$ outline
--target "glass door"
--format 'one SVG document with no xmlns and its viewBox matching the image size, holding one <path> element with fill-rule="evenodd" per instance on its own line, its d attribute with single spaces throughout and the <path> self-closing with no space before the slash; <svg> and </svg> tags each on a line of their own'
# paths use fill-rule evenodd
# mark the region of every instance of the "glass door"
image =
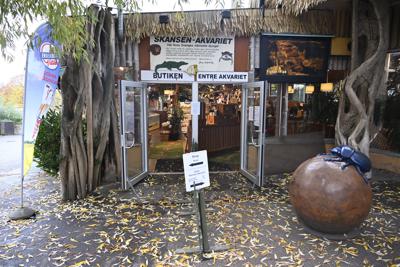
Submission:
<svg viewBox="0 0 400 267">
<path fill-rule="evenodd" d="M 122 161 L 121 186 L 123 190 L 127 190 L 130 186 L 133 190 L 133 186 L 146 177 L 148 173 L 148 149 L 147 102 L 147 92 L 145 84 L 143 83 L 121 80 L 120 83 L 120 120 Z"/>
<path fill-rule="evenodd" d="M 242 90 L 242 97 L 241 142 L 241 173 L 258 186 L 261 187 L 263 183 L 264 167 L 263 169 L 264 157 L 265 121 L 266 93 L 264 82 L 255 82 L 253 83 L 248 83 L 243 85 Z"/>
</svg>

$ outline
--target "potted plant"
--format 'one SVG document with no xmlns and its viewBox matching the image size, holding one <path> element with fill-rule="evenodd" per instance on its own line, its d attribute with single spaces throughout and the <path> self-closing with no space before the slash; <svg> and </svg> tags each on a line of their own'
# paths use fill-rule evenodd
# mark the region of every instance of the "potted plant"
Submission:
<svg viewBox="0 0 400 267">
<path fill-rule="evenodd" d="M 155 89 L 151 89 L 148 94 L 150 100 L 158 100 L 160 95 L 159 91 Z"/>
<path fill-rule="evenodd" d="M 172 111 L 172 113 L 169 119 L 170 125 L 170 130 L 169 139 L 172 140 L 178 140 L 180 136 L 181 132 L 181 122 L 183 118 L 183 111 L 178 107 L 174 107 Z"/>
</svg>

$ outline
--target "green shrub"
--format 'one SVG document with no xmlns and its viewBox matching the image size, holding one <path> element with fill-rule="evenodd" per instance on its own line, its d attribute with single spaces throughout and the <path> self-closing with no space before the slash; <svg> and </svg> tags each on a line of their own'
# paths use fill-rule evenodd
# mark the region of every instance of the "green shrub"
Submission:
<svg viewBox="0 0 400 267">
<path fill-rule="evenodd" d="M 44 116 L 40 126 L 35 144 L 34 155 L 34 161 L 37 162 L 39 167 L 51 175 L 56 176 L 59 170 L 61 137 L 61 115 L 60 111 L 50 109 L 45 116 Z"/>
<path fill-rule="evenodd" d="M 170 126 L 170 140 L 178 140 L 181 132 L 181 122 L 183 118 L 183 111 L 178 107 L 174 107 L 172 111 L 171 117 L 169 118 Z"/>
</svg>

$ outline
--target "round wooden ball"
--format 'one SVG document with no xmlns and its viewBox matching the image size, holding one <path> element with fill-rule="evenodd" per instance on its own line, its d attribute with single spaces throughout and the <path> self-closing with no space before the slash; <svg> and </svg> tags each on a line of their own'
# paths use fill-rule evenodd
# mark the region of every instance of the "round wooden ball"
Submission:
<svg viewBox="0 0 400 267">
<path fill-rule="evenodd" d="M 370 185 L 366 183 L 353 166 L 349 166 L 342 170 L 341 166 L 346 163 L 325 161 L 323 156 L 317 156 L 302 163 L 296 170 L 293 175 L 293 179 L 289 185 L 289 193 L 291 202 L 299 218 L 309 227 L 320 232 L 334 234 L 342 234 L 347 233 L 360 225 L 365 219 L 369 213 L 372 203 L 372 193 Z"/>
</svg>

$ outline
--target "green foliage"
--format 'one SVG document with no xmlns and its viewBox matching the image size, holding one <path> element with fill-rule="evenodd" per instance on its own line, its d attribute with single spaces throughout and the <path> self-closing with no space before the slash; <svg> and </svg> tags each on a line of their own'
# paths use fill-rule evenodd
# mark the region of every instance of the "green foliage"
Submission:
<svg viewBox="0 0 400 267">
<path fill-rule="evenodd" d="M 151 89 L 148 94 L 150 100 L 158 100 L 160 95 L 159 91 L 154 89 Z"/>
<path fill-rule="evenodd" d="M 22 84 L 8 84 L 6 85 L 0 89 L 0 96 L 3 100 L 5 105 L 8 105 L 13 106 L 18 108 L 22 108 L 23 106 L 23 98 L 24 88 Z"/>
<path fill-rule="evenodd" d="M 183 89 L 185 90 L 180 90 L 179 95 L 179 101 L 182 102 L 186 102 L 184 101 L 189 100 L 190 102 L 191 98 L 191 92 L 187 90 Z"/>
<path fill-rule="evenodd" d="M 0 50 L 3 57 L 10 61 L 13 59 L 15 45 L 15 41 L 22 37 L 28 39 L 33 21 L 39 18 L 49 22 L 53 29 L 53 36 L 63 47 L 62 53 L 72 55 L 75 59 L 79 60 L 86 57 L 86 46 L 94 43 L 93 40 L 89 40 L 86 27 L 87 22 L 94 22 L 97 18 L 93 16 L 87 8 L 88 1 L 81 0 L 7 0 L 0 2 L 0 26 L 2 30 L 0 32 Z M 128 12 L 133 12 L 139 10 L 138 0 L 114 0 L 115 7 L 120 8 Z M 203 0 L 207 5 L 213 3 L 223 5 L 223 0 Z M 182 3 L 188 3 L 190 0 L 175 0 L 176 4 L 182 7 Z M 147 2 L 155 3 L 157 0 L 147 0 Z M 105 1 L 106 5 L 110 1 Z"/>
<path fill-rule="evenodd" d="M 34 161 L 37 162 L 39 167 L 48 173 L 54 176 L 58 174 L 60 158 L 59 153 L 60 153 L 61 137 L 60 135 L 61 131 L 60 125 L 61 121 L 61 113 L 56 110 L 50 109 L 44 117 L 40 126 L 35 144 L 34 155 Z"/>
<path fill-rule="evenodd" d="M 0 2 L 0 25 L 2 29 L 0 33 L 0 47 L 2 56 L 8 60 L 12 60 L 16 40 L 20 38 L 28 38 L 30 33 L 29 30 L 34 19 L 40 18 L 49 22 L 53 30 L 53 38 L 63 45 L 63 49 L 62 53 L 70 54 L 77 60 L 86 57 L 85 50 L 86 45 L 93 42 L 93 40 L 88 40 L 88 34 L 85 26 L 88 21 L 93 21 L 95 18 L 88 13 L 84 0 L 70 0 L 66 1 L 50 0 L 43 0 L 39 1 L 33 0 L 9 0 Z M 61 56 L 61 51 L 54 51 L 60 54 Z"/>
<path fill-rule="evenodd" d="M 18 109 L 11 105 L 5 104 L 5 102 L 1 96 L 0 97 L 0 121 L 3 120 L 7 120 L 12 121 L 18 124 L 21 123 L 22 119 L 22 112 L 20 108 L 18 111 Z"/>
<path fill-rule="evenodd" d="M 183 112 L 180 108 L 176 107 L 174 107 L 172 111 L 171 117 L 169 119 L 171 130 L 170 139 L 174 139 L 172 140 L 178 139 L 181 132 L 181 122 L 183 118 Z"/>
<path fill-rule="evenodd" d="M 29 35 L 29 28 L 34 19 L 41 18 L 48 21 L 53 26 L 55 38 L 65 45 L 65 51 L 69 52 L 75 50 L 82 54 L 84 42 L 81 40 L 85 38 L 85 30 L 83 26 L 84 16 L 84 8 L 82 0 L 59 1 L 55 0 L 26 0 L 22 1 L 18 0 L 9 0 L 0 2 L 0 25 L 2 29 L 0 33 L 0 47 L 3 57 L 9 60 L 13 59 L 13 53 L 14 43 L 19 37 L 27 38 Z"/>
</svg>

